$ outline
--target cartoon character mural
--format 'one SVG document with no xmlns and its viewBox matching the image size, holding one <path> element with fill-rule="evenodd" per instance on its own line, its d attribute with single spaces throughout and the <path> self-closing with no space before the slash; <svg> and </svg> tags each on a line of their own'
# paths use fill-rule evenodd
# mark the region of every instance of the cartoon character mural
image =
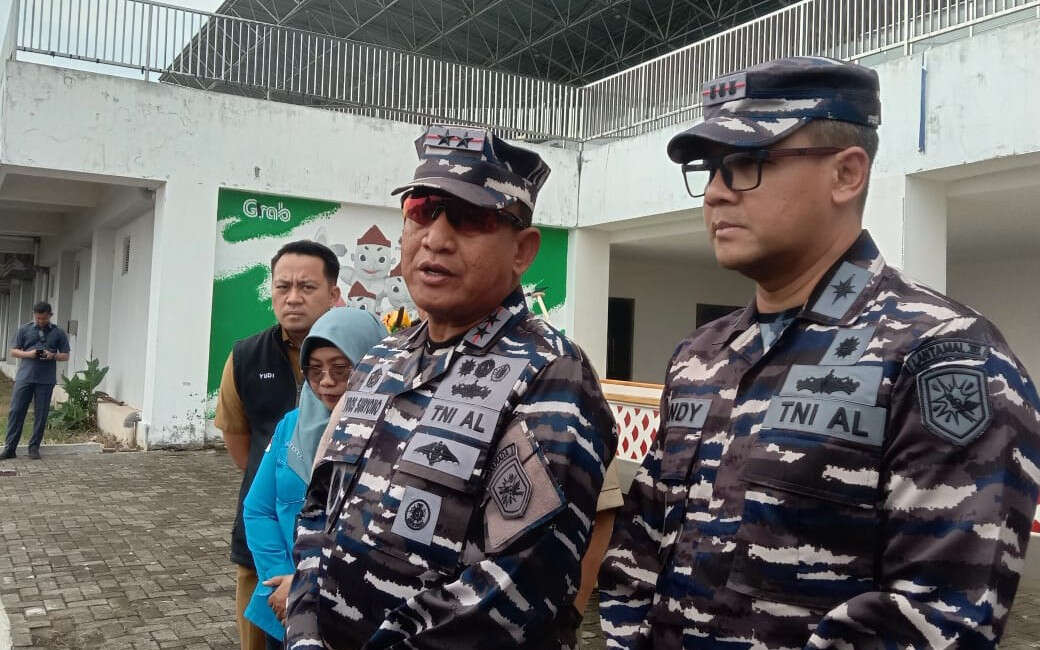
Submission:
<svg viewBox="0 0 1040 650">
<path fill-rule="evenodd" d="M 314 236 L 314 240 L 327 246 L 338 256 L 341 267 L 338 281 L 343 295 L 337 306 L 355 305 L 347 299 L 351 296 L 364 297 L 366 308 L 380 316 L 403 305 L 414 320 L 418 315 L 401 273 L 399 240 L 397 247 L 391 248 L 392 244 L 377 225 L 372 225 L 357 239 L 355 251 L 351 253 L 345 244 L 330 242 L 325 227 L 320 227 Z M 353 288 L 357 283 L 368 295 L 364 296 Z M 397 265 L 392 269 L 388 270 L 391 265 Z"/>
<path fill-rule="evenodd" d="M 385 297 L 390 306 L 383 311 L 394 310 L 404 307 L 411 319 L 415 320 L 418 316 L 418 311 L 405 283 L 400 263 L 400 261 L 390 272 L 386 280 L 385 289 Z"/>
<path fill-rule="evenodd" d="M 354 282 L 347 295 L 346 306 L 360 309 L 382 315 L 376 310 L 378 299 L 377 295 L 369 291 L 359 282 Z"/>
<path fill-rule="evenodd" d="M 355 250 L 352 256 L 353 266 L 353 280 L 360 283 L 372 293 L 381 299 L 388 272 L 394 264 L 394 260 L 391 255 L 391 242 L 376 225 L 372 225 L 357 241 Z"/>
<path fill-rule="evenodd" d="M 408 291 L 401 269 L 400 238 L 402 221 L 399 213 L 378 208 L 221 188 L 218 195 L 208 383 L 208 411 L 211 418 L 222 369 L 234 342 L 274 324 L 270 300 L 270 260 L 276 251 L 291 240 L 310 239 L 327 245 L 337 256 L 341 265 L 339 283 L 343 297 L 338 304 L 356 306 L 374 312 L 378 317 L 404 306 L 414 323 L 418 318 L 416 306 Z M 542 228 L 543 238 L 540 253 L 523 280 L 525 292 L 544 287 L 545 305 L 554 323 L 562 324 L 566 285 L 567 230 Z"/>
</svg>

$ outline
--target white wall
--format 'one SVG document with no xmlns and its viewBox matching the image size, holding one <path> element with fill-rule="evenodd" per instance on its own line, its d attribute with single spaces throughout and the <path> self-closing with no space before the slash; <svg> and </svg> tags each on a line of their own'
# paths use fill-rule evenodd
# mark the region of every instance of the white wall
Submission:
<svg viewBox="0 0 1040 650">
<path fill-rule="evenodd" d="M 754 292 L 754 283 L 734 272 L 725 270 L 713 265 L 692 265 L 684 261 L 662 261 L 643 258 L 612 257 L 610 263 L 610 296 L 635 299 L 635 312 L 632 380 L 657 383 L 663 383 L 666 366 L 679 341 L 694 330 L 696 325 L 696 307 L 698 303 L 743 306 L 749 302 Z"/>
<path fill-rule="evenodd" d="M 954 262 L 948 268 L 948 293 L 951 297 L 980 311 L 999 328 L 1015 353 L 1035 380 L 1040 378 L 1040 339 L 1037 334 L 1040 321 L 1040 287 L 1035 280 L 1040 277 L 1040 258 L 1024 259 L 988 260 L 972 262 Z"/>
<path fill-rule="evenodd" d="M 103 389 L 115 398 L 137 408 L 142 404 L 145 381 L 143 355 L 146 348 L 153 228 L 153 214 L 149 211 L 115 232 L 111 303 L 110 333 L 107 364 L 110 368 Z M 123 253 L 124 239 L 130 237 L 130 259 L 128 273 L 123 274 Z"/>
<path fill-rule="evenodd" d="M 73 283 L 71 309 L 66 319 L 59 321 L 60 326 L 65 327 L 67 320 L 78 320 L 78 335 L 69 334 L 70 348 L 70 356 L 67 366 L 67 373 L 74 373 L 84 368 L 91 351 L 87 337 L 90 288 L 91 250 L 88 248 L 77 250 L 74 257 L 73 265 L 79 265 L 79 282 L 78 287 Z"/>
</svg>

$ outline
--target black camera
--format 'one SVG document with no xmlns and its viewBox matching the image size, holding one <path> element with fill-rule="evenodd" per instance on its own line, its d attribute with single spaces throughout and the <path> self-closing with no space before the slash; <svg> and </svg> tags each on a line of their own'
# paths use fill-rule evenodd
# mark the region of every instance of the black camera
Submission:
<svg viewBox="0 0 1040 650">
<path fill-rule="evenodd" d="M 35 351 L 35 355 L 36 359 L 45 359 L 46 350 L 41 348 Z"/>
</svg>

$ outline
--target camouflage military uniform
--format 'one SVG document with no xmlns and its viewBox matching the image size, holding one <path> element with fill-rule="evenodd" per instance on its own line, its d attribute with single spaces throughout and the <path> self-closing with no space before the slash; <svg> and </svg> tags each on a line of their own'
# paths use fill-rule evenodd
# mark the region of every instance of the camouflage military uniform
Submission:
<svg viewBox="0 0 1040 650">
<path fill-rule="evenodd" d="M 994 326 L 975 312 L 909 280 L 885 264 L 866 231 L 820 282 L 799 316 L 765 350 L 752 306 L 704 326 L 680 343 L 671 361 L 661 405 L 662 430 L 631 488 L 600 578 L 603 627 L 612 648 L 992 648 L 1003 630 L 1023 564 L 1040 476 L 1040 429 L 1036 389 Z"/>
<path fill-rule="evenodd" d="M 422 326 L 385 339 L 358 365 L 343 403 L 344 415 L 315 471 L 300 518 L 296 548 L 297 573 L 290 598 L 287 648 L 574 648 L 578 614 L 570 604 L 579 586 L 581 557 L 586 546 L 607 459 L 612 457 L 616 444 L 613 421 L 593 371 L 579 348 L 529 312 L 519 289 L 459 343 L 436 357 L 425 351 L 427 332 Z"/>
</svg>

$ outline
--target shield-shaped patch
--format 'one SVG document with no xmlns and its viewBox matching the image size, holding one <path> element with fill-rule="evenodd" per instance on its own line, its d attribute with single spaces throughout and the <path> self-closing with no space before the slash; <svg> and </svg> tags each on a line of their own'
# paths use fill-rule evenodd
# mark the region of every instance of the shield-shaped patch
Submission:
<svg viewBox="0 0 1040 650">
<path fill-rule="evenodd" d="M 491 494 L 504 519 L 514 519 L 522 517 L 525 513 L 530 502 L 532 490 L 531 482 L 517 456 L 514 449 L 513 455 L 502 461 L 496 469 L 490 484 Z"/>
<path fill-rule="evenodd" d="M 922 421 L 929 430 L 958 445 L 965 445 L 979 436 L 988 426 L 992 417 L 989 405 L 985 374 L 978 369 L 959 366 L 942 366 L 923 372 L 917 376 L 918 399 L 920 404 Z"/>
</svg>

